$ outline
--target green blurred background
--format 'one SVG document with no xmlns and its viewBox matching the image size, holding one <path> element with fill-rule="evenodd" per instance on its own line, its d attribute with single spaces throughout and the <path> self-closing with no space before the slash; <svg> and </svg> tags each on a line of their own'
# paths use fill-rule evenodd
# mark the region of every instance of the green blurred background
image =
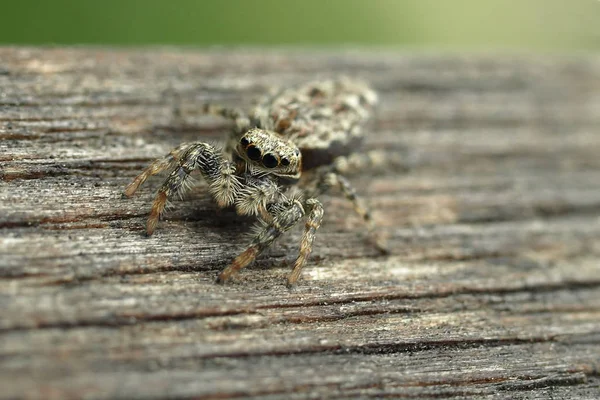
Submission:
<svg viewBox="0 0 600 400">
<path fill-rule="evenodd" d="M 90 44 L 131 45 L 164 44 L 206 46 L 213 45 L 336 45 L 389 46 L 434 49 L 573 51 L 600 50 L 600 1 L 596 0 L 291 0 L 52 0 L 45 1 L 21 0 L 3 2 L 0 11 L 0 42 L 4 44 Z"/>
</svg>

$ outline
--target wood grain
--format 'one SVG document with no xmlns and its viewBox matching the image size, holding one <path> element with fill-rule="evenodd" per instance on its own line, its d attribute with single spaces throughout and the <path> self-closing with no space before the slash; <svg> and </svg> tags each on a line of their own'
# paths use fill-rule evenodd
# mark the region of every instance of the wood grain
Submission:
<svg viewBox="0 0 600 400">
<path fill-rule="evenodd" d="M 229 51 L 0 48 L 0 397 L 5 398 L 347 398 L 391 397 L 406 398 L 597 398 L 600 392 L 600 62 L 597 57 L 402 54 L 390 52 L 344 51 L 333 52 L 241 50 Z M 364 78 L 379 92 L 382 101 L 369 130 L 365 151 L 380 150 L 391 160 L 388 168 L 360 172 L 351 178 L 390 242 L 393 254 L 381 257 L 365 240 L 365 229 L 344 199 L 334 193 L 323 198 L 326 215 L 311 258 L 296 289 L 287 290 L 285 280 L 302 232 L 295 229 L 230 284 L 215 285 L 216 276 L 243 248 L 252 220 L 215 207 L 202 183 L 183 201 L 177 201 L 151 239 L 143 235 L 145 220 L 160 179 L 154 179 L 130 200 L 122 196 L 123 187 L 151 161 L 187 139 L 218 141 L 229 127 L 225 121 L 201 114 L 200 105 L 206 101 L 245 107 L 269 87 L 340 75 Z"/>
</svg>

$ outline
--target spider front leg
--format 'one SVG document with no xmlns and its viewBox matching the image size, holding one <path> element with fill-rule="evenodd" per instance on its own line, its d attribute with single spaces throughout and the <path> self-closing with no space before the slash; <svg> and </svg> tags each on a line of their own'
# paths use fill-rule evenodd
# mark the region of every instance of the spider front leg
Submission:
<svg viewBox="0 0 600 400">
<path fill-rule="evenodd" d="M 127 187 L 125 194 L 131 196 L 144 181 L 150 176 L 175 166 L 159 190 L 155 198 L 147 224 L 147 234 L 152 235 L 160 217 L 166 206 L 168 200 L 176 194 L 182 195 L 185 190 L 189 188 L 190 173 L 198 169 L 209 184 L 209 189 L 219 206 L 223 207 L 232 204 L 240 185 L 235 174 L 235 168 L 229 161 L 225 160 L 220 152 L 211 145 L 201 142 L 179 146 L 171 155 L 154 162 Z"/>
<path fill-rule="evenodd" d="M 287 286 L 290 287 L 297 281 L 304 266 L 312 250 L 312 246 L 315 236 L 317 230 L 320 226 L 324 213 L 322 204 L 317 199 L 310 199 L 306 201 L 306 206 L 309 211 L 309 213 L 301 243 L 299 254 L 294 264 L 294 268 L 288 277 L 288 281 Z"/>
<path fill-rule="evenodd" d="M 184 143 L 171 151 L 169 154 L 162 158 L 156 160 L 151 164 L 127 186 L 124 192 L 126 196 L 131 197 L 137 190 L 149 177 L 160 173 L 166 170 L 172 169 L 182 156 L 193 144 L 188 143 Z"/>
<path fill-rule="evenodd" d="M 255 179 L 251 177 L 247 177 L 245 183 L 245 187 L 239 191 L 235 204 L 237 213 L 241 215 L 254 215 L 261 218 L 266 224 L 273 219 L 273 215 L 267 210 L 268 204 L 276 204 L 275 199 L 279 194 L 280 189 L 276 183 L 269 179 L 265 180 Z"/>
<path fill-rule="evenodd" d="M 314 234 L 320 224 L 323 212 L 321 204 L 316 200 L 312 199 L 302 204 L 300 200 L 296 199 L 292 199 L 286 204 L 277 204 L 275 208 L 274 216 L 257 235 L 246 249 L 237 257 L 233 261 L 218 277 L 217 282 L 223 283 L 230 279 L 237 272 L 248 265 L 280 236 L 294 226 L 305 214 L 305 205 L 309 212 L 309 218 L 302 241 L 300 253 L 295 263 L 294 269 L 288 279 L 288 284 L 292 284 L 297 280 L 301 270 L 305 263 L 307 258 L 311 251 Z"/>
</svg>

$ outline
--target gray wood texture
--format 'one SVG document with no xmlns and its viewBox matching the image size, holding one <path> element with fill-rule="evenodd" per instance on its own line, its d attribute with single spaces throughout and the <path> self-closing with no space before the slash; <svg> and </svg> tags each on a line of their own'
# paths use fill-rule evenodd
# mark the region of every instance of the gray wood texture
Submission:
<svg viewBox="0 0 600 400">
<path fill-rule="evenodd" d="M 127 49 L 1 48 L 0 57 L 0 398 L 265 398 L 270 399 L 395 397 L 400 398 L 598 398 L 600 379 L 600 58 L 594 57 L 405 54 L 373 51 L 310 51 Z M 243 249 L 252 220 L 215 207 L 202 182 L 182 201 L 176 201 L 151 239 L 143 235 L 146 216 L 161 178 L 152 179 L 131 200 L 122 196 L 123 187 L 150 162 L 185 140 L 218 141 L 228 129 L 228 122 L 200 113 L 204 101 L 245 107 L 271 86 L 340 75 L 363 78 L 379 92 L 381 101 L 363 149 L 383 151 L 391 160 L 389 166 L 360 172 L 349 178 L 374 211 L 374 218 L 389 239 L 393 254 L 383 257 L 365 241 L 365 229 L 349 204 L 335 192 L 323 197 L 325 216 L 310 260 L 296 288 L 288 290 L 284 283 L 302 232 L 294 229 L 228 285 L 215 285 L 216 275 Z"/>
</svg>

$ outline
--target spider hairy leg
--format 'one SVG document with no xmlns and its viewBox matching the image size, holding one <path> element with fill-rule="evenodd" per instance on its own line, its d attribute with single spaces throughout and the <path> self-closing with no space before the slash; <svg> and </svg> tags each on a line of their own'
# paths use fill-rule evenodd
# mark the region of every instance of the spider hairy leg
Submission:
<svg viewBox="0 0 600 400">
<path fill-rule="evenodd" d="M 235 121 L 242 119 L 248 119 L 247 114 L 243 111 L 239 109 L 226 107 L 209 103 L 207 103 L 202 106 L 202 110 L 204 113 L 223 117 L 224 118 Z"/>
<path fill-rule="evenodd" d="M 131 197 L 137 190 L 149 177 L 160 173 L 166 170 L 172 169 L 181 157 L 193 144 L 189 143 L 184 143 L 173 149 L 169 154 L 162 158 L 156 160 L 151 164 L 127 186 L 124 192 L 127 197 Z"/>
<path fill-rule="evenodd" d="M 324 212 L 322 204 L 317 199 L 308 199 L 305 204 L 309 213 L 301 243 L 299 254 L 294 264 L 293 270 L 288 277 L 288 281 L 287 286 L 290 287 L 297 281 L 304 266 L 312 250 L 312 246 L 315 238 L 316 231 L 320 226 Z"/>
<path fill-rule="evenodd" d="M 234 174 L 235 168 L 230 162 L 224 159 L 219 151 L 209 144 L 199 142 L 188 146 L 175 167 L 166 179 L 156 195 L 147 224 L 147 234 L 151 236 L 155 229 L 159 219 L 167 204 L 168 200 L 176 194 L 182 195 L 190 186 L 189 182 L 191 172 L 198 169 L 209 184 L 209 190 L 219 205 L 223 207 L 232 203 L 239 188 L 239 182 Z"/>
<path fill-rule="evenodd" d="M 341 175 L 334 172 L 327 172 L 321 176 L 316 189 L 318 193 L 323 193 L 332 187 L 337 186 L 343 193 L 347 200 L 351 202 L 355 211 L 366 223 L 370 239 L 373 245 L 383 254 L 389 254 L 389 249 L 386 242 L 377 232 L 377 227 L 374 222 L 369 208 L 364 204 L 349 181 Z"/>
<path fill-rule="evenodd" d="M 267 210 L 267 204 L 271 203 L 281 191 L 275 182 L 268 180 L 261 181 L 257 180 L 257 181 L 240 190 L 238 197 L 235 204 L 237 213 L 241 215 L 255 215 L 260 217 L 266 222 L 270 221 L 272 217 Z"/>
<path fill-rule="evenodd" d="M 282 234 L 294 226 L 305 214 L 304 208 L 299 200 L 294 200 L 282 206 L 281 211 L 277 213 L 274 217 L 258 234 L 247 248 L 238 256 L 233 261 L 227 268 L 222 271 L 217 279 L 217 283 L 224 283 L 240 270 L 248 265 L 260 254 L 267 248 Z"/>
<path fill-rule="evenodd" d="M 247 131 L 253 127 L 250 117 L 242 109 L 226 107 L 223 106 L 209 103 L 205 103 L 202 107 L 202 111 L 207 114 L 219 116 L 234 122 L 235 124 L 235 129 L 231 130 L 225 145 L 224 151 L 229 154 L 233 152 L 241 134 Z"/>
<path fill-rule="evenodd" d="M 337 157 L 333 162 L 333 170 L 337 173 L 344 175 L 353 175 L 367 170 L 371 172 L 388 172 L 391 170 L 399 172 L 405 172 L 409 170 L 411 165 L 412 160 L 407 157 L 403 157 L 396 154 L 391 154 L 387 152 L 379 150 L 367 151 L 369 152 L 349 154 L 351 155 Z"/>
</svg>

